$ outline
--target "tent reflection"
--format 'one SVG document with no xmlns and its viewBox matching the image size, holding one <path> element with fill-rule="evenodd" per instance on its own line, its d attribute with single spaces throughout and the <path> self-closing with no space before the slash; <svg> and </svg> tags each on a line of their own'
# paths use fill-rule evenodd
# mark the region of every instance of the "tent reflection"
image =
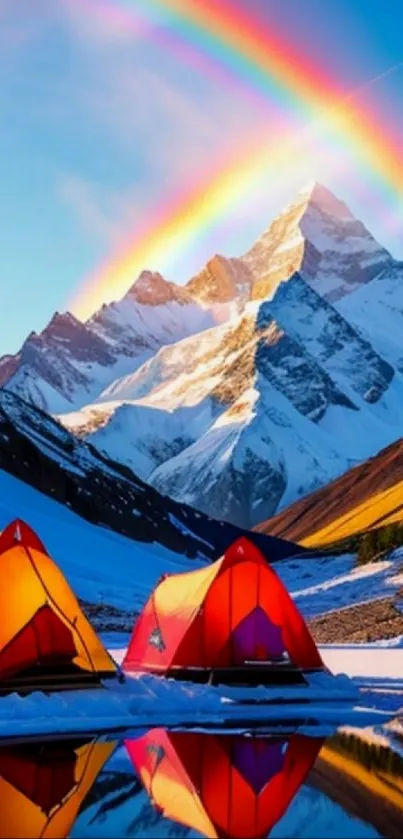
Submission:
<svg viewBox="0 0 403 839">
<path fill-rule="evenodd" d="M 114 750 L 115 743 L 103 742 L 92 739 L 83 741 L 51 743 L 0 747 L 0 839 L 34 839 L 41 837 L 60 839 L 68 836 L 82 804 L 103 766 Z"/>
<path fill-rule="evenodd" d="M 207 837 L 230 837 L 234 839 L 266 837 L 285 812 L 313 766 L 324 740 L 295 734 L 278 737 L 176 732 L 160 728 L 152 730 L 140 738 L 124 742 L 134 767 L 153 803 L 163 816 L 197 831 Z"/>
</svg>

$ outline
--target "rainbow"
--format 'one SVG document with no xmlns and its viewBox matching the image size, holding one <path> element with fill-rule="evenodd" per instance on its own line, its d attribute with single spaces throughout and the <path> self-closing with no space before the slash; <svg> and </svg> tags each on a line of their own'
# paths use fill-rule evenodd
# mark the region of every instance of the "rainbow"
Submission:
<svg viewBox="0 0 403 839">
<path fill-rule="evenodd" d="M 357 104 L 357 96 L 365 87 L 348 95 L 329 77 L 288 46 L 277 33 L 253 20 L 226 0 L 209 0 L 208 6 L 198 0 L 98 0 L 87 0 L 111 15 L 124 16 L 134 30 L 140 17 L 144 26 L 146 20 L 158 39 L 164 32 L 163 43 L 176 50 L 181 43 L 185 55 L 201 68 L 207 65 L 221 73 L 224 64 L 224 78 L 231 78 L 265 108 L 275 92 L 286 104 L 291 100 L 304 117 L 305 128 L 291 136 L 277 137 L 274 143 L 268 144 L 266 131 L 248 143 L 229 160 L 216 162 L 207 173 L 203 172 L 192 189 L 171 196 L 159 206 L 144 226 L 134 232 L 120 252 L 84 281 L 68 305 L 81 318 L 89 316 L 101 303 L 121 297 L 143 268 L 167 266 L 190 248 L 200 234 L 221 220 L 233 205 L 260 185 L 263 179 L 275 177 L 279 171 L 296 172 L 302 155 L 312 153 L 312 147 L 319 153 L 324 140 L 336 159 L 347 151 L 371 178 L 387 184 L 392 193 L 403 195 L 403 156 L 400 140 L 366 104 L 365 109 Z"/>
</svg>

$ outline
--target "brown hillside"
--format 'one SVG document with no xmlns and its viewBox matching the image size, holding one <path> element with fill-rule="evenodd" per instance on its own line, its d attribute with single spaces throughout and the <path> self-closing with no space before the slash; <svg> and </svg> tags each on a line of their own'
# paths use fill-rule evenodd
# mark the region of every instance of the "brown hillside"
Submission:
<svg viewBox="0 0 403 839">
<path fill-rule="evenodd" d="M 335 521 L 378 493 L 388 489 L 403 480 L 403 439 L 382 450 L 379 454 L 351 470 L 341 477 L 294 504 L 256 528 L 260 532 L 283 537 L 298 542 L 303 540 Z M 401 501 L 403 519 L 403 494 Z"/>
</svg>

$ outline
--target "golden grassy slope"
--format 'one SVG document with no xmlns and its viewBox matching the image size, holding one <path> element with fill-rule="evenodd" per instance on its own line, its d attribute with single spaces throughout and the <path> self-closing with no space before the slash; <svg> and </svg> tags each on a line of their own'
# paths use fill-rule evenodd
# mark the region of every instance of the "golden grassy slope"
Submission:
<svg viewBox="0 0 403 839">
<path fill-rule="evenodd" d="M 256 528 L 258 531 L 297 542 L 306 546 L 325 546 L 356 535 L 369 529 L 379 528 L 392 522 L 403 521 L 403 438 L 372 458 L 352 469 L 336 480 L 290 506 Z"/>
<path fill-rule="evenodd" d="M 301 540 L 301 544 L 307 547 L 322 547 L 342 540 L 354 535 L 395 522 L 403 521 L 403 481 L 399 481 L 396 485 L 376 494 L 353 507 L 345 514 L 335 518 L 331 523 Z"/>
</svg>

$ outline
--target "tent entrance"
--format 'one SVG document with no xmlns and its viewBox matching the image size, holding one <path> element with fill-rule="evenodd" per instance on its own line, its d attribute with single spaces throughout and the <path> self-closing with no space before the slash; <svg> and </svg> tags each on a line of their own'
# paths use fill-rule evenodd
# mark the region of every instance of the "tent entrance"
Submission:
<svg viewBox="0 0 403 839">
<path fill-rule="evenodd" d="M 0 682 L 0 696 L 15 692 L 23 694 L 36 690 L 47 692 L 55 690 L 66 690 L 89 686 L 100 686 L 103 674 L 94 670 L 83 670 L 74 660 L 78 654 L 72 630 L 68 625 L 67 627 L 49 605 L 45 605 L 39 608 L 32 618 L 0 653 L 0 669 L 4 669 L 4 675 Z M 15 664 L 18 660 L 22 663 L 17 669 Z M 105 675 L 115 675 L 109 672 Z"/>
</svg>

